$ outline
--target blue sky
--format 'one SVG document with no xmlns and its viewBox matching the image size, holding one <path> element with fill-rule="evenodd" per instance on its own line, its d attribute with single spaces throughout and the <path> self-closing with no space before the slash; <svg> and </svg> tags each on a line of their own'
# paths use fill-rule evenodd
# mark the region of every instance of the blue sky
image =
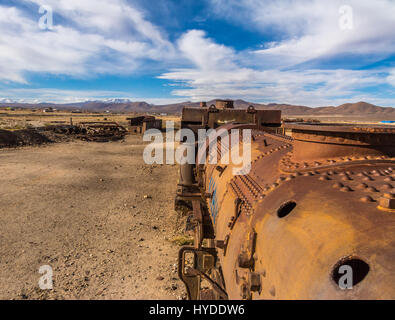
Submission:
<svg viewBox="0 0 395 320">
<path fill-rule="evenodd" d="M 265 103 L 286 103 L 313 106 L 338 105 L 347 102 L 365 101 L 384 106 L 395 106 L 395 0 L 282 0 L 160 0 L 154 1 L 130 0 L 0 0 L 0 101 L 38 102 L 42 101 L 64 103 L 91 100 L 107 100 L 119 98 L 160 104 L 184 101 L 198 101 L 220 98 L 242 99 Z M 52 10 L 53 24 L 51 29 L 39 24 L 48 13 L 48 8 Z M 43 13 L 39 13 L 40 6 L 45 6 Z"/>
</svg>

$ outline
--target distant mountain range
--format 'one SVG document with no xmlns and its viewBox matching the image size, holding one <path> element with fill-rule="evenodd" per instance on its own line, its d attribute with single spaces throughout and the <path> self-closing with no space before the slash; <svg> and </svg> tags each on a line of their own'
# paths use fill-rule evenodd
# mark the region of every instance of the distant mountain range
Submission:
<svg viewBox="0 0 395 320">
<path fill-rule="evenodd" d="M 43 108 L 53 107 L 62 110 L 73 110 L 77 109 L 85 111 L 112 112 L 121 112 L 128 113 L 132 112 L 141 113 L 172 113 L 170 114 L 180 113 L 184 106 L 191 107 L 199 107 L 199 103 L 192 102 L 188 102 L 164 105 L 156 105 L 143 102 L 134 102 L 123 99 L 115 99 L 106 101 L 91 101 L 78 103 L 64 104 L 57 104 L 43 103 L 35 104 L 13 103 L 4 101 L 0 101 L 0 107 Z M 325 116 L 342 115 L 365 116 L 363 115 L 388 116 L 395 117 L 395 108 L 389 107 L 381 107 L 371 104 L 365 102 L 349 103 L 338 106 L 317 107 L 313 108 L 304 106 L 284 104 L 262 104 L 252 103 L 242 100 L 235 100 L 234 104 L 236 108 L 246 108 L 250 105 L 254 106 L 258 109 L 281 110 L 284 115 L 320 115 Z M 215 104 L 215 100 L 207 102 L 207 105 Z"/>
</svg>

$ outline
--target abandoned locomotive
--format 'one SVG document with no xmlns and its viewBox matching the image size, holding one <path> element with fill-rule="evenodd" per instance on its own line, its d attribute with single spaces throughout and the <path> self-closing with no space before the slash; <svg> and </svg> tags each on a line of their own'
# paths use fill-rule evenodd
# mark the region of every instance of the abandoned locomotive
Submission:
<svg viewBox="0 0 395 320">
<path fill-rule="evenodd" d="M 196 131 L 201 128 L 252 130 L 251 153 L 251 166 L 248 174 L 234 175 L 232 170 L 233 164 L 185 164 L 180 166 L 180 178 L 175 209 L 189 212 L 187 228 L 194 232 L 194 246 L 181 248 L 179 258 L 179 277 L 186 284 L 189 299 L 393 299 L 395 295 L 393 284 L 395 280 L 395 126 L 381 126 L 304 123 L 281 124 L 280 111 L 258 110 L 251 106 L 246 110 L 234 109 L 232 101 L 219 101 L 216 106 L 207 107 L 203 102 L 200 108 L 183 108 L 182 127 Z M 219 139 L 215 142 L 220 158 L 231 152 L 232 146 L 227 150 Z M 211 289 L 201 289 L 202 279 L 211 285 Z M 345 280 L 349 269 L 351 278 Z"/>
</svg>

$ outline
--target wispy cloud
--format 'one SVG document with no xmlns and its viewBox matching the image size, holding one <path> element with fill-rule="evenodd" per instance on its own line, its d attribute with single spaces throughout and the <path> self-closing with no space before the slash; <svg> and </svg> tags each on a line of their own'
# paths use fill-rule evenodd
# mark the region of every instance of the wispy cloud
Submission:
<svg viewBox="0 0 395 320">
<path fill-rule="evenodd" d="M 134 101 L 143 101 L 149 103 L 158 105 L 185 102 L 185 99 L 181 98 L 156 98 L 133 95 L 129 92 L 105 90 L 71 90 L 47 88 L 32 89 L 30 88 L 16 88 L 12 89 L 6 89 L 0 90 L 0 103 L 9 103 L 13 102 L 22 103 L 40 103 L 44 102 L 51 103 L 65 104 L 90 101 L 96 101 L 111 102 L 115 100 Z"/>
<path fill-rule="evenodd" d="M 344 2 L 336 0 L 327 2 L 315 0 L 296 1 L 224 0 L 211 0 L 213 11 L 219 16 L 230 21 L 234 21 L 263 35 L 276 34 L 277 41 L 265 42 L 263 49 L 236 52 L 231 48 L 222 46 L 211 39 L 202 31 L 194 30 L 187 32 L 178 43 L 179 50 L 192 62 L 193 68 L 174 69 L 161 75 L 160 78 L 170 80 L 180 84 L 180 88 L 174 90 L 173 94 L 197 100 L 221 97 L 253 99 L 268 102 L 280 102 L 302 104 L 313 106 L 341 103 L 347 100 L 359 100 L 363 98 L 370 101 L 395 105 L 395 94 L 375 92 L 371 88 L 383 88 L 390 85 L 394 86 L 394 75 L 391 69 L 382 67 L 367 70 L 349 69 L 344 67 L 344 57 L 350 55 L 356 57 L 360 67 L 390 56 L 395 50 L 393 31 L 395 27 L 395 2 L 387 0 L 374 1 L 352 0 L 348 1 L 347 21 L 350 28 L 342 28 L 341 19 L 345 19 L 343 6 Z M 343 62 L 343 66 L 337 66 L 337 59 Z"/>
<path fill-rule="evenodd" d="M 276 34 L 276 40 L 270 43 L 265 43 L 265 48 L 257 51 L 267 65 L 275 64 L 281 67 L 297 64 L 311 60 L 347 54 L 362 55 L 358 58 L 363 60 L 363 55 L 370 59 L 374 56 L 379 59 L 395 53 L 395 45 L 393 33 L 395 25 L 395 2 L 391 0 L 379 0 L 375 1 L 365 0 L 333 0 L 329 1 L 313 0 L 303 0 L 299 1 L 291 0 L 278 1 L 272 0 L 211 0 L 212 7 L 216 14 L 228 19 L 234 19 L 239 23 L 261 34 Z M 350 28 L 344 28 L 340 25 L 344 20 Z"/>
<path fill-rule="evenodd" d="M 174 81 L 180 83 L 181 87 L 173 91 L 173 95 L 188 97 L 195 101 L 206 100 L 218 97 L 251 99 L 266 102 L 279 101 L 285 103 L 307 104 L 312 106 L 327 105 L 336 101 L 341 102 L 347 99 L 359 99 L 363 89 L 379 85 L 385 85 L 390 81 L 382 75 L 389 73 L 382 70 L 349 70 L 341 69 L 331 70 L 309 69 L 304 70 L 256 69 L 249 68 L 239 65 L 236 55 L 232 49 L 214 43 L 212 39 L 207 38 L 204 32 L 193 30 L 185 34 L 179 42 L 179 50 L 184 53 L 186 58 L 190 59 L 194 66 L 194 68 L 178 69 L 162 74 L 160 78 Z M 207 52 L 211 47 L 217 54 L 208 56 Z M 364 95 L 372 100 L 379 101 L 378 97 Z M 387 98 L 386 102 L 394 101 Z M 208 50 L 198 50 L 203 47 Z"/>
<path fill-rule="evenodd" d="M 169 34 L 138 7 L 139 0 L 20 0 L 25 6 L 0 6 L 0 83 L 5 84 L 0 95 L 5 98 L 36 99 L 56 102 L 80 99 L 130 98 L 131 93 L 114 91 L 107 92 L 40 89 L 10 89 L 18 85 L 28 87 L 31 74 L 48 74 L 52 77 L 94 79 L 111 75 L 127 75 L 140 74 L 151 68 L 173 90 L 167 101 L 185 99 L 197 101 L 220 97 L 237 98 L 266 102 L 281 102 L 314 106 L 342 103 L 348 100 L 366 100 L 370 102 L 395 106 L 395 77 L 393 61 L 387 65 L 378 63 L 394 54 L 395 2 L 391 0 L 348 0 L 347 4 L 352 10 L 352 28 L 341 29 L 339 22 L 344 13 L 339 9 L 345 4 L 343 0 L 324 1 L 316 0 L 207 0 L 209 16 L 205 17 L 207 25 L 213 19 L 222 19 L 243 29 L 247 29 L 262 37 L 261 47 L 256 46 L 240 51 L 223 44 L 205 30 L 184 30 L 176 34 Z M 54 28 L 49 31 L 39 30 L 39 5 L 49 5 L 54 9 Z M 156 6 L 153 1 L 149 10 L 155 10 Z M 352 58 L 352 67 L 346 62 Z"/>
<path fill-rule="evenodd" d="M 49 31 L 40 30 L 38 23 L 40 15 L 33 16 L 16 7 L 0 6 L 0 28 L 2 32 L 0 39 L 0 81 L 26 82 L 25 73 L 30 72 L 35 72 L 66 75 L 77 77 L 90 77 L 100 74 L 129 74 L 138 69 L 142 62 L 148 60 L 160 61 L 171 57 L 174 53 L 173 46 L 162 32 L 154 25 L 145 19 L 142 13 L 123 0 L 106 1 L 102 0 L 86 0 L 82 1 L 70 0 L 25 0 L 23 2 L 37 4 L 37 11 L 40 5 L 48 5 L 52 7 L 55 16 L 62 20 L 62 24 L 57 24 L 55 18 L 53 30 Z"/>
<path fill-rule="evenodd" d="M 87 101 L 98 100 L 102 100 L 110 98 L 131 98 L 129 94 L 120 91 L 92 90 L 71 90 L 47 88 L 32 89 L 28 88 L 16 88 L 12 89 L 0 90 L 0 97 L 3 101 L 8 100 L 23 103 L 37 103 L 41 102 L 58 103 L 70 103 Z"/>
<path fill-rule="evenodd" d="M 395 69 L 392 69 L 390 72 L 390 73 L 387 78 L 388 83 L 394 87 L 395 89 Z"/>
</svg>

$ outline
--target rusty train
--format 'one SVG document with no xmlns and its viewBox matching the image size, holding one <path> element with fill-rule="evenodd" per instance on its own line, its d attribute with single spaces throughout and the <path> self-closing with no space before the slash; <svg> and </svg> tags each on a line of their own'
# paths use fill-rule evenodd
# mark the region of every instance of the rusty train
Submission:
<svg viewBox="0 0 395 320">
<path fill-rule="evenodd" d="M 204 102 L 200 108 L 183 108 L 182 127 L 196 131 L 201 128 L 252 130 L 251 153 L 251 169 L 247 175 L 233 175 L 232 164 L 227 165 L 204 163 L 181 165 L 175 209 L 188 213 L 187 229 L 194 233 L 194 245 L 182 247 L 179 254 L 179 276 L 186 286 L 188 297 L 194 299 L 395 299 L 395 293 L 395 165 L 395 126 L 380 126 L 309 123 L 281 123 L 281 111 L 257 110 L 251 106 L 247 110 L 235 109 L 232 101 L 220 101 L 208 108 Z M 345 288 L 339 285 L 344 273 L 344 266 L 351 268 L 352 285 Z M 217 139 L 219 158 L 225 156 Z"/>
</svg>

